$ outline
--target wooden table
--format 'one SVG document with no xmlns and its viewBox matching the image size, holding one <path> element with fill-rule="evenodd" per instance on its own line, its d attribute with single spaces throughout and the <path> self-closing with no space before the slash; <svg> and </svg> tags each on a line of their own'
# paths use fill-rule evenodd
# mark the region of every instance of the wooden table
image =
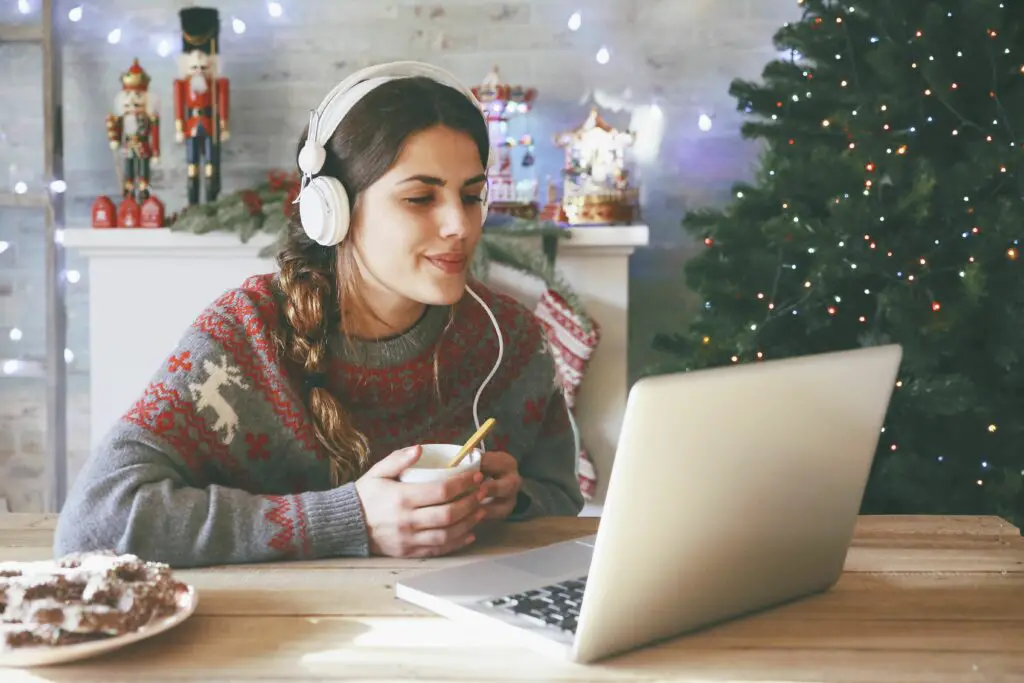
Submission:
<svg viewBox="0 0 1024 683">
<path fill-rule="evenodd" d="M 589 666 L 573 665 L 503 643 L 501 637 L 436 617 L 394 598 L 393 586 L 399 576 L 465 560 L 473 555 L 515 551 L 595 532 L 597 518 L 549 519 L 495 528 L 470 555 L 415 562 L 380 558 L 225 567 L 179 572 L 199 589 L 201 603 L 195 616 L 170 632 L 101 658 L 37 671 L 0 671 L 4 683 L 58 681 L 303 681 L 411 679 L 492 681 L 613 680 L 900 682 L 1024 682 L 1024 539 L 1017 528 L 995 517 L 865 517 L 860 520 L 842 579 L 829 593 Z M 48 559 L 55 520 L 48 515 L 0 515 L 0 560 Z"/>
</svg>

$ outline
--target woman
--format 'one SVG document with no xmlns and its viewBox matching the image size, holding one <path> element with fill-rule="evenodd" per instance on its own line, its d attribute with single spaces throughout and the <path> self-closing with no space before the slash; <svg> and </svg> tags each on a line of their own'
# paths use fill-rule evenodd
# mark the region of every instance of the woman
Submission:
<svg viewBox="0 0 1024 683">
<path fill-rule="evenodd" d="M 377 554 L 407 557 L 446 555 L 473 542 L 475 526 L 483 519 L 522 519 L 543 515 L 577 515 L 582 506 L 572 428 L 540 325 L 525 307 L 470 280 L 469 268 L 481 231 L 489 144 L 486 123 L 476 103 L 459 90 L 427 76 L 382 79 L 353 103 L 333 130 L 327 130 L 329 113 L 311 119 L 325 152 L 307 177 L 278 259 L 279 273 L 254 277 L 215 301 L 196 319 L 136 403 L 130 408 L 79 473 L 57 524 L 54 553 L 108 548 L 181 567 L 286 559 Z M 463 443 L 473 432 L 477 415 L 497 418 L 478 473 L 466 473 L 441 484 L 403 484 L 397 477 L 418 458 L 417 443 Z M 322 239 L 313 206 L 325 182 L 334 183 L 352 211 L 338 239 Z M 311 164 L 304 133 L 300 148 L 300 168 Z"/>
</svg>

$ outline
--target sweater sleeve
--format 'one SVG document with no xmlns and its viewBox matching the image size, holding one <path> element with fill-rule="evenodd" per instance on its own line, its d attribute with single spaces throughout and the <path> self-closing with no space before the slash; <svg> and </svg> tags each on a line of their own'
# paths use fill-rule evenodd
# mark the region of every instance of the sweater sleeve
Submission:
<svg viewBox="0 0 1024 683">
<path fill-rule="evenodd" d="M 368 541 L 360 502 L 352 484 L 326 490 L 287 494 L 288 482 L 256 485 L 248 468 L 244 440 L 239 435 L 256 425 L 264 427 L 280 416 L 282 398 L 276 406 L 265 398 L 272 364 L 268 362 L 265 329 L 243 298 L 232 311 L 220 300 L 191 327 L 137 401 L 127 411 L 78 473 L 58 520 L 53 551 L 59 556 L 74 551 L 109 549 L 183 567 L 368 554 Z"/>
<path fill-rule="evenodd" d="M 583 508 L 585 501 L 581 492 L 578 474 L 578 455 L 563 393 L 555 381 L 555 366 L 547 351 L 540 354 L 531 369 L 540 376 L 541 381 L 534 385 L 546 388 L 532 399 L 527 399 L 534 407 L 543 406 L 543 417 L 532 447 L 519 458 L 519 467 L 522 483 L 518 503 L 509 520 L 523 520 L 543 516 L 577 516 Z"/>
</svg>

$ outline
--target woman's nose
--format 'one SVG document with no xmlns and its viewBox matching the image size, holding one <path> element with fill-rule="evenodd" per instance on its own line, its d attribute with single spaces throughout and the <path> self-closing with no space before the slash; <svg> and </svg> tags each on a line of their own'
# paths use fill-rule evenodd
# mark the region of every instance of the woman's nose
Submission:
<svg viewBox="0 0 1024 683">
<path fill-rule="evenodd" d="M 470 234 L 473 228 L 472 223 L 473 206 L 466 206 L 459 202 L 458 204 L 446 207 L 441 218 L 441 236 L 445 238 L 463 238 Z"/>
</svg>

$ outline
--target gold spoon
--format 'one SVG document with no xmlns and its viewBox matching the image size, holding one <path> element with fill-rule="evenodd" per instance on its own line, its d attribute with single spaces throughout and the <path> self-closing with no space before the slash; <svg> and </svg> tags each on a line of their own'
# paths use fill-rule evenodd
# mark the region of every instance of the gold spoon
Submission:
<svg viewBox="0 0 1024 683">
<path fill-rule="evenodd" d="M 448 468 L 456 467 L 462 460 L 486 435 L 493 427 L 496 423 L 495 418 L 488 418 L 460 449 L 454 458 L 448 463 Z"/>
</svg>

